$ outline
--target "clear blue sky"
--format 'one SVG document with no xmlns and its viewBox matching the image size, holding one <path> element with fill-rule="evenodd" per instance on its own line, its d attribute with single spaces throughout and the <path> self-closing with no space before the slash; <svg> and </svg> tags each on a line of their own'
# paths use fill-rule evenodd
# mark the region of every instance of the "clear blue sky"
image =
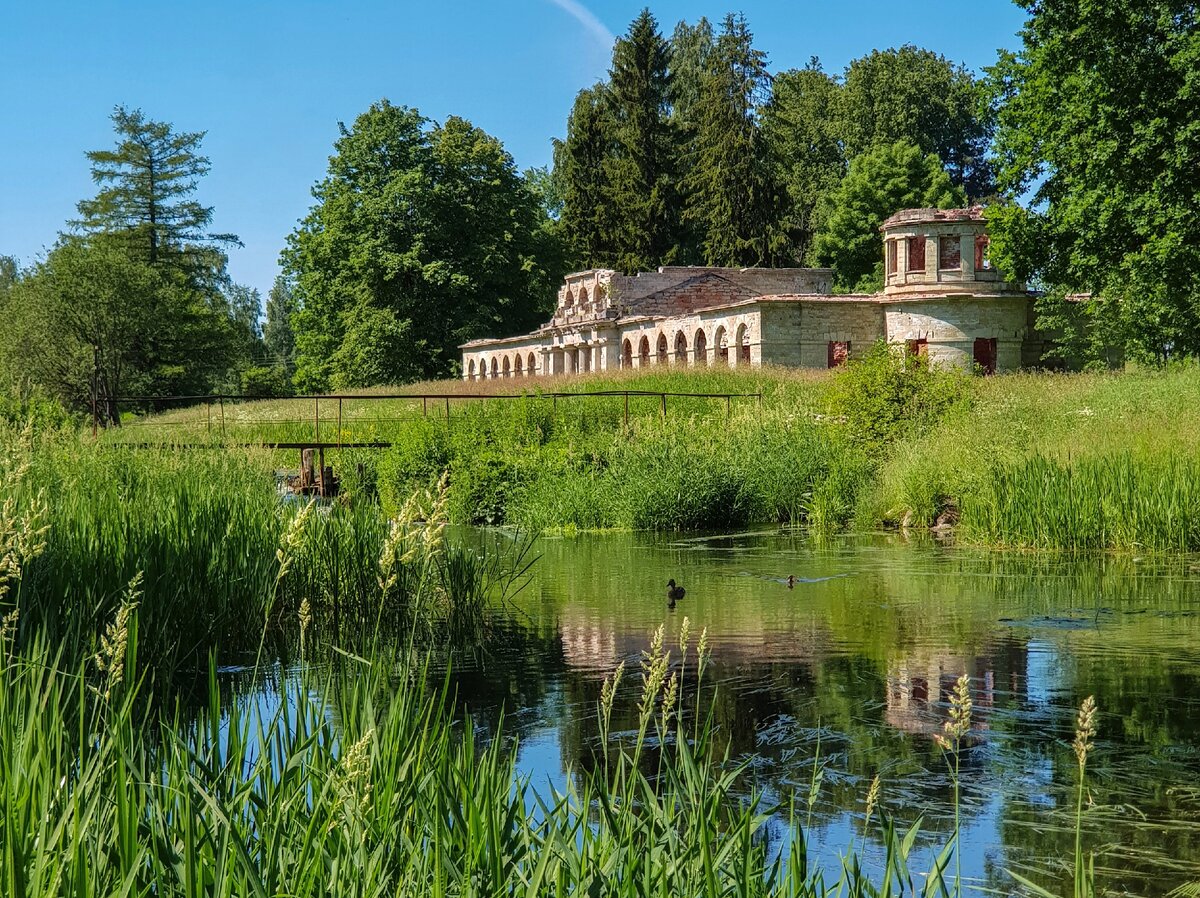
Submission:
<svg viewBox="0 0 1200 898">
<path fill-rule="evenodd" d="M 235 280 L 268 291 L 286 235 L 310 205 L 310 188 L 323 174 L 339 120 L 349 122 L 379 97 L 416 107 L 429 118 L 460 114 L 501 139 L 522 168 L 550 162 L 552 137 L 562 136 L 574 93 L 605 75 L 613 35 L 623 32 L 645 3 L 636 0 L 366 0 L 336 3 L 214 0 L 164 4 L 140 0 L 8 1 L 0 15 L 0 252 L 30 263 L 52 244 L 81 199 L 94 193 L 84 151 L 112 146 L 110 109 L 123 103 L 184 130 L 207 130 L 203 147 L 213 166 L 197 197 L 216 210 L 215 230 L 238 233 L 246 247 L 230 251 L 230 271 Z M 927 0 L 921 3 L 790 0 L 690 3 L 671 0 L 650 6 L 667 34 L 681 18 L 719 20 L 731 9 L 744 11 L 773 72 L 804 65 L 815 54 L 833 73 L 871 50 L 915 42 L 976 70 L 993 62 L 998 47 L 1014 48 L 1024 15 L 1010 0 Z"/>
</svg>

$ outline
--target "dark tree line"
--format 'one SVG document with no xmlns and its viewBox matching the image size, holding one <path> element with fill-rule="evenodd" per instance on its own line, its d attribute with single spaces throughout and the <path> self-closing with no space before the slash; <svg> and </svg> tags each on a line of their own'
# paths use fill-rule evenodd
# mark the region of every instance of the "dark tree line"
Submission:
<svg viewBox="0 0 1200 898">
<path fill-rule="evenodd" d="M 826 74 L 815 59 L 805 68 L 772 75 L 744 17 L 730 14 L 716 31 L 707 20 L 679 24 L 667 40 L 649 10 L 644 10 L 615 45 L 608 80 L 580 92 L 570 116 L 565 139 L 556 143 L 553 179 L 563 207 L 558 222 L 568 256 L 577 266 L 609 266 L 631 272 L 671 263 L 733 266 L 831 264 L 843 289 L 872 284 L 878 253 L 841 253 L 842 244 L 875 240 L 879 217 L 839 217 L 849 200 L 876 184 L 880 193 L 861 210 L 872 214 L 898 199 L 957 204 L 989 195 L 993 179 L 986 155 L 994 121 L 985 84 L 941 56 L 913 47 L 874 52 L 852 63 L 841 78 Z M 856 164 L 863 170 L 853 185 L 846 178 Z"/>
</svg>

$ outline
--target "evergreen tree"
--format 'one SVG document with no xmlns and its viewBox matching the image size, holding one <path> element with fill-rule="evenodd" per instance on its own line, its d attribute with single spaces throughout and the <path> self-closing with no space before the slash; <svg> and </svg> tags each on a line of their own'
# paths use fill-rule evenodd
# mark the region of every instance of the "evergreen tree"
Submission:
<svg viewBox="0 0 1200 898">
<path fill-rule="evenodd" d="M 149 121 L 140 110 L 117 106 L 111 117 L 119 139 L 116 149 L 87 152 L 93 179 L 101 188 L 95 198 L 78 203 L 80 218 L 75 224 L 86 233 L 123 234 L 132 242 L 134 252 L 150 264 L 166 263 L 180 266 L 212 283 L 212 275 L 224 276 L 224 254 L 211 250 L 227 245 L 241 245 L 235 235 L 209 233 L 213 210 L 190 198 L 210 168 L 209 158 L 198 154 L 205 132 L 176 132 L 170 123 Z"/>
<path fill-rule="evenodd" d="M 708 68 L 715 43 L 713 28 L 707 18 L 702 17 L 694 26 L 680 20 L 673 33 L 670 46 L 673 75 L 673 99 L 671 118 L 676 130 L 680 146 L 679 156 L 682 212 L 680 217 L 678 242 L 676 254 L 677 261 L 684 264 L 697 264 L 703 261 L 703 226 L 686 215 L 686 178 L 681 174 L 693 170 L 696 163 L 696 141 L 701 92 L 704 75 Z"/>
<path fill-rule="evenodd" d="M 282 369 L 290 379 L 294 371 L 295 336 L 292 327 L 292 319 L 296 311 L 296 303 L 289 280 L 281 275 L 276 278 L 268 295 L 266 306 L 266 318 L 262 334 L 264 343 L 272 364 Z"/>
<path fill-rule="evenodd" d="M 690 171 L 685 180 L 687 195 L 685 217 L 703 233 L 702 254 L 707 265 L 746 266 L 774 264 L 784 248 L 781 238 L 782 192 L 772 172 L 769 157 L 759 129 L 758 105 L 766 99 L 770 82 L 764 54 L 753 47 L 752 35 L 744 17 L 731 15 L 726 18 L 703 75 L 696 113 L 696 131 Z"/>
<path fill-rule="evenodd" d="M 604 84 L 579 91 L 568 119 L 566 139 L 554 143 L 554 176 L 562 203 L 561 223 L 568 256 L 578 268 L 608 267 L 615 264 L 618 253 L 616 214 L 611 203 L 612 190 L 609 178 L 614 150 L 613 131 Z"/>
<path fill-rule="evenodd" d="M 841 291 L 874 292 L 883 287 L 883 243 L 879 229 L 885 219 L 897 211 L 908 208 L 952 208 L 964 205 L 965 197 L 946 172 L 936 154 L 924 152 L 914 144 L 900 141 L 891 144 L 881 145 L 855 158 L 840 185 L 824 198 L 822 213 L 823 224 L 814 241 L 813 256 L 817 264 L 833 267 L 836 286 Z"/>
<path fill-rule="evenodd" d="M 679 198 L 675 188 L 679 149 L 675 128 L 670 119 L 672 76 L 669 67 L 670 50 L 649 10 L 644 9 L 624 36 L 615 43 L 606 98 L 613 131 L 614 151 L 610 161 L 608 189 L 617 223 L 616 243 L 617 267 L 628 272 L 648 270 L 674 259 L 678 234 Z"/>
<path fill-rule="evenodd" d="M 789 244 L 788 253 L 793 260 L 802 261 L 808 257 L 815 235 L 821 224 L 818 213 L 823 207 L 822 201 L 840 182 L 846 171 L 846 163 L 838 129 L 837 120 L 841 87 L 837 80 L 822 71 L 819 61 L 815 58 L 803 69 L 785 71 L 774 78 L 771 102 L 763 110 L 762 130 L 780 181 L 785 186 L 788 196 L 788 209 L 783 223 Z"/>
</svg>

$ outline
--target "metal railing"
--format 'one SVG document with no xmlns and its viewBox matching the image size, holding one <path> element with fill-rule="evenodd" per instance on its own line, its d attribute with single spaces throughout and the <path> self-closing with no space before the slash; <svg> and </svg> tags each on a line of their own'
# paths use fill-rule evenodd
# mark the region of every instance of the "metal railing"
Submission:
<svg viewBox="0 0 1200 898">
<path fill-rule="evenodd" d="M 121 426 L 162 428 L 203 426 L 208 434 L 219 432 L 223 438 L 227 435 L 226 406 L 265 401 L 284 403 L 312 403 L 312 415 L 301 418 L 239 418 L 233 423 L 240 427 L 250 425 L 256 426 L 313 424 L 312 440 L 263 441 L 252 444 L 282 448 L 297 448 L 323 445 L 329 448 L 378 448 L 392 445 L 386 441 L 343 442 L 345 420 L 355 423 L 399 423 L 411 416 L 386 416 L 366 417 L 356 414 L 346 418 L 346 403 L 366 403 L 408 401 L 421 403 L 421 414 L 427 418 L 431 413 L 450 421 L 453 403 L 488 401 L 550 401 L 556 413 L 559 401 L 601 398 L 622 399 L 625 427 L 630 423 L 630 398 L 657 397 L 661 417 L 667 417 L 669 399 L 706 399 L 724 401 L 727 415 L 731 414 L 734 400 L 755 400 L 761 408 L 762 393 L 689 393 L 683 392 L 611 389 L 598 391 L 497 393 L 392 393 L 370 394 L 311 394 L 273 399 L 242 394 L 211 394 L 168 396 L 123 396 L 108 401 L 116 415 L 132 406 L 152 412 L 162 412 L 181 407 L 204 408 L 203 422 L 172 422 L 156 419 L 128 422 Z M 322 403 L 332 413 L 326 415 L 327 425 L 335 425 L 336 440 L 322 442 Z M 93 431 L 97 432 L 101 424 L 97 408 L 93 405 Z"/>
</svg>

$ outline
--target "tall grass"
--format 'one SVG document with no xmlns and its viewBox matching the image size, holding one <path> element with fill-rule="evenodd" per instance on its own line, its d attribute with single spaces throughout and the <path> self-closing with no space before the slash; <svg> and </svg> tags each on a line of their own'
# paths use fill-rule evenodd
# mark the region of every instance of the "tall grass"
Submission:
<svg viewBox="0 0 1200 898">
<path fill-rule="evenodd" d="M 41 636 L 17 656 L 6 641 L 0 650 L 0 885 L 6 895 L 282 896 L 287 895 L 735 895 L 809 898 L 961 894 L 960 880 L 947 876 L 957 833 L 921 876 L 913 867 L 917 829 L 897 830 L 875 785 L 864 822 L 884 849 L 883 867 L 869 872 L 852 844 L 837 869 L 811 865 L 800 822 L 792 813 L 788 841 L 780 847 L 765 836 L 776 809 L 742 788 L 744 768 L 715 753 L 712 724 L 699 699 L 707 658 L 705 634 L 694 644 L 681 632 L 678 656 L 657 631 L 635 682 L 636 726 L 619 737 L 608 726 L 624 670 L 605 681 L 598 709 L 602 737 L 595 766 L 571 774 L 563 791 L 537 793 L 517 772 L 516 749 L 499 738 L 482 744 L 471 725 L 460 727 L 445 682 L 431 681 L 413 655 L 347 659 L 318 683 L 305 674 L 282 681 L 273 701 L 225 702 L 211 667 L 207 703 L 193 716 L 142 716 L 136 609 L 124 619 L 123 663 L 61 665 Z M 1077 896 L 1094 893 L 1088 873 L 1079 861 Z"/>
<path fill-rule="evenodd" d="M 306 507 L 282 504 L 274 489 L 267 455 L 243 451 L 133 451 L 88 443 L 70 436 L 0 433 L 0 550 L 13 557 L 18 571 L 0 599 L 0 617 L 17 610 L 19 643 L 41 632 L 70 659 L 96 654 L 105 628 L 121 606 L 131 579 L 138 578 L 143 667 L 161 681 L 203 673 L 209 652 L 219 646 L 227 662 L 286 653 L 294 642 L 292 626 L 305 602 L 313 636 L 347 645 L 367 642 L 382 626 L 420 631 L 432 642 L 472 621 L 481 626 L 493 588 L 502 589 L 519 557 L 496 552 L 486 558 L 470 549 L 446 545 L 440 536 L 447 514 L 445 485 L 413 494 L 388 520 L 369 502 Z"/>
<path fill-rule="evenodd" d="M 1084 550 L 1115 548 L 1137 548 L 1188 552 L 1200 549 L 1200 460 L 1171 453 L 1151 458 L 1124 453 L 1062 460 L 1037 455 L 1014 462 L 996 464 L 985 474 L 983 490 L 967 495 L 962 508 L 962 524 L 968 539 L 1006 546 Z"/>
</svg>

